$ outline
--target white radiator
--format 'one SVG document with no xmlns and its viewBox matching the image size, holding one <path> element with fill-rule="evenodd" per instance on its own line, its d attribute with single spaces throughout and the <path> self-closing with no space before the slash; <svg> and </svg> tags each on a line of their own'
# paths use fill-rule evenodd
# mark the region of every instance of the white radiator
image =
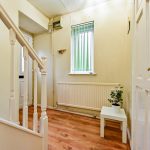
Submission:
<svg viewBox="0 0 150 150">
<path fill-rule="evenodd" d="M 87 109 L 94 110 L 99 110 L 103 107 L 101 106 L 110 106 L 110 104 L 107 99 L 109 98 L 110 92 L 113 89 L 117 86 L 121 84 L 117 83 L 89 83 L 85 82 L 81 83 L 70 83 L 60 82 L 62 83 L 57 83 L 57 103 L 58 105 L 69 106 L 74 107 Z"/>
</svg>

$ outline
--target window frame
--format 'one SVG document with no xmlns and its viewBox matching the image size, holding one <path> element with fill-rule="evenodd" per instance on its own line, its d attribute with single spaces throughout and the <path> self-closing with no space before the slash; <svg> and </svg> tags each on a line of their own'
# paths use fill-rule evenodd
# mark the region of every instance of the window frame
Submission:
<svg viewBox="0 0 150 150">
<path fill-rule="evenodd" d="M 70 71 L 69 75 L 96 75 L 94 65 L 94 50 L 95 52 L 94 45 L 95 40 L 94 37 L 94 33 L 95 29 L 94 27 L 93 30 L 93 50 L 90 52 L 92 52 L 92 56 L 91 67 L 92 67 L 91 71 L 73 71 L 74 61 L 74 51 L 72 47 L 72 41 L 73 43 L 72 38 L 72 34 L 71 37 L 71 47 L 70 45 L 71 49 L 70 47 L 71 50 L 71 55 L 70 53 L 71 57 L 70 63 L 71 61 L 70 67 Z M 93 22 L 94 26 L 95 27 L 94 21 L 89 21 L 87 22 L 81 23 L 79 24 L 71 25 L 71 33 L 72 31 L 72 26 L 76 26 L 84 24 L 88 24 L 92 22 Z"/>
</svg>

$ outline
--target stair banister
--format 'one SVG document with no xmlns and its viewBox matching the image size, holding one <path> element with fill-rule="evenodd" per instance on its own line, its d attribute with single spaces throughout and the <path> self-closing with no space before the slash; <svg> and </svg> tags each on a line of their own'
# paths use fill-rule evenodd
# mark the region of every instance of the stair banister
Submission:
<svg viewBox="0 0 150 150">
<path fill-rule="evenodd" d="M 33 130 L 36 134 L 38 131 L 38 123 L 37 102 L 37 75 L 38 67 L 39 67 L 41 74 L 41 109 L 40 128 L 40 132 L 43 138 L 42 139 L 42 146 L 43 144 L 42 150 L 48 150 L 48 119 L 46 111 L 47 107 L 47 58 L 45 57 L 44 56 L 41 60 L 38 56 L 35 51 L 25 39 L 21 31 L 20 30 L 14 23 L 0 4 L 0 17 L 3 22 L 7 27 L 9 30 L 10 36 L 11 54 L 10 63 L 11 73 L 10 78 L 11 76 L 10 91 L 10 111 L 9 115 L 10 121 L 11 121 L 15 122 L 17 117 L 14 115 L 16 115 L 15 111 L 16 105 L 15 98 L 16 100 L 16 95 L 15 86 L 16 82 L 15 80 L 18 76 L 15 72 L 15 45 L 17 40 L 21 45 L 23 47 L 24 57 L 24 91 L 23 112 L 23 126 L 24 128 L 28 128 L 28 70 L 29 56 L 31 57 L 34 63 L 34 104 L 33 125 Z"/>
</svg>

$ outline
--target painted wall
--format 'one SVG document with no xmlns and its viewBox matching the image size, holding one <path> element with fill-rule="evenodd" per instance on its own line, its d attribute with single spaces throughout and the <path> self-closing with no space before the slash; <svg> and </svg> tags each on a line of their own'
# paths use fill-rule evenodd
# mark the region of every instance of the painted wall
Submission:
<svg viewBox="0 0 150 150">
<path fill-rule="evenodd" d="M 9 32 L 8 30 L 0 20 L 0 41 L 2 41 L 0 45 L 1 54 L 0 57 L 0 71 L 1 69 L 0 78 L 0 91 L 1 89 L 0 98 L 0 117 L 3 117 L 8 119 L 9 115 L 9 107 L 10 87 L 10 56 L 11 52 L 10 51 L 9 36 Z M 0 0 L 0 3 L 4 8 L 15 23 L 18 27 L 18 11 L 22 11 L 25 15 L 26 14 L 43 27 L 46 28 L 48 24 L 49 19 L 47 18 L 30 4 L 29 3 L 27 0 L 4 0 Z M 18 117 L 18 109 L 19 105 L 18 100 L 19 95 L 18 84 L 19 86 L 18 79 L 18 69 L 19 52 L 18 54 L 19 46 L 17 42 L 16 44 L 15 52 L 16 64 L 15 62 L 16 68 L 15 72 L 16 74 L 16 101 L 15 99 L 16 113 L 15 115 L 17 120 Z M 30 17 L 29 15 L 30 12 Z"/>
<path fill-rule="evenodd" d="M 38 10 L 26 0 L 20 0 L 19 3 L 19 11 L 21 12 L 32 20 L 34 21 L 45 29 L 48 30 L 48 25 L 49 19 L 45 16 Z"/>
<path fill-rule="evenodd" d="M 47 61 L 48 69 L 47 67 L 48 72 L 47 77 L 47 86 L 48 92 L 47 90 L 48 102 L 48 106 L 53 106 L 53 56 L 52 49 L 51 38 L 51 34 L 47 33 L 43 33 L 45 34 L 35 35 L 34 38 L 34 48 L 39 56 L 41 57 L 45 57 L 46 55 L 47 59 Z M 40 89 L 41 85 L 41 76 L 39 72 L 38 77 L 38 104 L 40 104 L 41 100 L 41 87 Z"/>
<path fill-rule="evenodd" d="M 13 124 L 14 125 L 9 125 L 9 123 L 4 123 L 0 121 L 0 146 L 2 150 L 41 150 L 42 148 L 42 137 L 29 132 L 30 131 L 23 130 L 22 127 L 18 126 Z"/>
<path fill-rule="evenodd" d="M 6 28 L 2 22 L 1 20 L 0 23 L 0 41 L 4 41 L 0 44 L 1 53 L 0 58 L 0 71 L 1 69 L 0 78 L 0 87 L 1 91 L 0 96 L 0 116 L 6 118 L 8 118 L 9 114 L 9 106 L 10 88 L 10 49 L 9 36 L 9 32 L 7 28 Z M 17 22 L 18 24 L 17 12 L 19 1 L 17 0 L 13 1 L 9 0 L 8 1 L 0 0 L 0 4 L 6 9 L 8 13 L 17 25 Z M 17 56 L 16 47 L 15 52 L 15 54 L 17 58 Z M 15 3 L 16 4 L 15 7 L 16 8 L 12 7 Z M 17 99 L 16 101 L 16 107 L 17 105 Z M 17 66 L 17 62 L 16 60 L 16 64 Z M 17 89 L 18 89 L 17 85 L 16 88 Z M 16 96 L 18 94 L 17 92 Z M 17 74 L 17 69 L 16 72 Z"/>
<path fill-rule="evenodd" d="M 127 109 L 129 101 L 130 94 L 131 72 L 131 52 L 130 45 L 127 33 L 128 27 L 128 7 L 129 3 L 125 0 L 114 0 L 92 7 L 88 8 L 84 10 L 76 12 L 62 16 L 62 23 L 63 29 L 56 31 L 52 34 L 52 42 L 54 54 L 54 81 L 55 85 L 54 89 L 55 93 L 55 102 L 56 104 L 57 91 L 56 86 L 57 82 L 100 82 L 113 83 L 111 82 L 121 83 L 124 87 L 124 104 Z M 73 25 L 85 22 L 92 21 L 93 19 L 95 24 L 94 39 L 95 42 L 94 47 L 94 60 L 95 66 L 94 64 L 96 75 L 92 76 L 93 75 L 67 75 L 70 71 L 70 61 L 71 25 Z M 68 49 L 63 55 L 58 54 L 57 49 Z"/>
</svg>

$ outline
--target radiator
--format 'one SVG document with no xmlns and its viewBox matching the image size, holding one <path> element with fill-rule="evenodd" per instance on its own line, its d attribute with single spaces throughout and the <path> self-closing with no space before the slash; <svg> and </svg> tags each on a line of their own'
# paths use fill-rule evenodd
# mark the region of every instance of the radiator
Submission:
<svg viewBox="0 0 150 150">
<path fill-rule="evenodd" d="M 110 97 L 110 91 L 115 88 L 115 87 L 121 85 L 118 83 L 89 83 L 85 82 L 71 83 L 59 82 L 61 83 L 57 83 L 57 103 L 58 105 L 74 107 L 79 108 L 94 110 L 99 110 L 103 107 L 101 106 L 110 106 L 110 104 L 107 99 Z"/>
</svg>

